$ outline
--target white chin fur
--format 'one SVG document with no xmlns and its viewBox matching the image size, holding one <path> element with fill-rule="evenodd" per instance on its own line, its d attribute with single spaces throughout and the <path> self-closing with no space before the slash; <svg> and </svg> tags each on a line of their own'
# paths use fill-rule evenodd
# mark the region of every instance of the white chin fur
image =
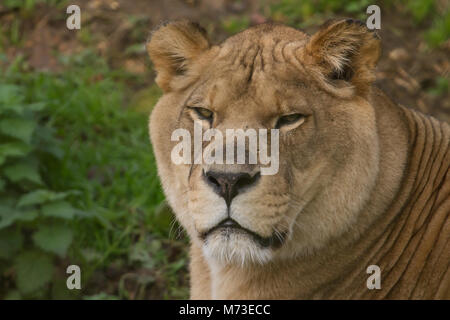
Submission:
<svg viewBox="0 0 450 320">
<path fill-rule="evenodd" d="M 242 266 L 253 263 L 260 264 L 264 264 L 270 261 L 273 256 L 271 248 L 262 248 L 259 244 L 254 241 L 247 235 L 239 233 L 230 233 L 216 232 L 208 236 L 203 246 L 203 253 L 207 259 L 212 259 L 221 264 L 229 264 Z"/>
</svg>

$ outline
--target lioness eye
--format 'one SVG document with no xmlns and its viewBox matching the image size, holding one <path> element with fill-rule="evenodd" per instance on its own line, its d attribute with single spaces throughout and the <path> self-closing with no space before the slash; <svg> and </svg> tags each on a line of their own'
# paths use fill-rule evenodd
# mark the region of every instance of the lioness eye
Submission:
<svg viewBox="0 0 450 320">
<path fill-rule="evenodd" d="M 212 120 L 213 114 L 213 112 L 205 108 L 199 107 L 189 107 L 193 110 L 194 110 L 199 117 L 206 120 Z"/>
<path fill-rule="evenodd" d="M 288 114 L 290 115 L 285 115 L 280 117 L 277 122 L 275 128 L 279 129 L 280 127 L 294 124 L 302 120 L 304 120 L 305 116 L 301 114 Z"/>
</svg>

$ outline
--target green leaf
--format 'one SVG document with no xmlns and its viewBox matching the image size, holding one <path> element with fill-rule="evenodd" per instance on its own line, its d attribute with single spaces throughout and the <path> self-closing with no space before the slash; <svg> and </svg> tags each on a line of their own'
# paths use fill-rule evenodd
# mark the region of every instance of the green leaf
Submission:
<svg viewBox="0 0 450 320">
<path fill-rule="evenodd" d="M 10 143 L 0 144 L 0 165 L 3 164 L 7 157 L 18 157 L 27 155 L 31 150 L 32 148 L 24 143 L 22 142 L 12 142 L 14 143 Z"/>
<path fill-rule="evenodd" d="M 56 278 L 58 279 L 53 279 L 52 283 L 51 294 L 52 300 L 73 300 L 78 298 L 79 300 L 80 290 L 68 290 L 66 283 L 67 279 L 64 274 L 63 276 Z"/>
<path fill-rule="evenodd" d="M 43 183 L 37 168 L 30 164 L 22 162 L 24 163 L 19 163 L 8 166 L 3 169 L 4 174 L 7 178 L 13 182 L 17 182 L 23 180 L 27 180 L 35 183 L 41 185 Z"/>
<path fill-rule="evenodd" d="M 19 211 L 20 213 L 20 214 L 17 218 L 17 220 L 22 221 L 33 221 L 34 219 L 38 217 L 38 211 L 36 210 L 27 210 L 23 211 Z"/>
<path fill-rule="evenodd" d="M 64 155 L 64 151 L 60 147 L 61 144 L 59 140 L 54 137 L 56 131 L 51 127 L 42 125 L 37 127 L 34 134 L 37 142 L 39 146 L 39 150 L 48 153 L 52 155 L 58 159 L 62 159 Z"/>
<path fill-rule="evenodd" d="M 171 223 L 173 222 L 174 218 L 174 214 L 172 210 L 168 204 L 167 201 L 163 201 L 155 208 L 155 212 L 152 218 L 152 227 L 154 227 L 155 231 L 159 232 L 164 235 L 169 236 L 168 232 L 171 228 Z"/>
<path fill-rule="evenodd" d="M 28 104 L 24 107 L 28 110 L 35 111 L 33 112 L 42 111 L 44 108 L 45 110 L 46 104 L 43 102 L 37 102 L 35 103 Z"/>
<path fill-rule="evenodd" d="M 72 230 L 68 227 L 61 224 L 56 224 L 52 225 L 44 225 L 40 227 L 38 231 L 33 234 L 33 240 L 36 245 L 37 246 L 45 251 L 56 254 L 62 257 L 66 255 L 67 250 L 72 242 L 73 238 Z"/>
<path fill-rule="evenodd" d="M 182 268 L 186 266 L 186 262 L 185 259 L 181 259 L 177 261 L 171 264 L 170 263 L 170 268 L 173 273 L 175 273 L 181 269 Z"/>
<path fill-rule="evenodd" d="M 20 104 L 11 104 L 1 105 L 0 103 L 0 114 L 12 114 L 19 115 L 19 116 L 23 115 L 24 107 L 24 105 Z"/>
<path fill-rule="evenodd" d="M 10 84 L 1 84 L 0 87 L 0 107 L 3 108 L 2 104 L 3 105 L 7 106 L 10 105 L 15 104 L 21 101 L 21 89 L 19 86 Z"/>
<path fill-rule="evenodd" d="M 58 202 L 50 203 L 45 205 L 41 208 L 43 216 L 48 216 L 60 218 L 65 219 L 72 219 L 76 213 L 76 209 L 69 204 L 68 202 L 64 201 L 56 201 Z"/>
<path fill-rule="evenodd" d="M 4 180 L 0 178 L 0 192 L 4 191 L 5 183 L 5 181 Z"/>
<path fill-rule="evenodd" d="M 16 281 L 17 287 L 21 293 L 28 294 L 33 292 L 43 287 L 51 280 L 53 272 L 53 265 L 50 257 L 38 251 L 28 251 L 19 255 L 15 260 L 14 267 L 17 276 Z"/>
<path fill-rule="evenodd" d="M 17 118 L 7 118 L 9 119 L 4 119 L 0 121 L 0 132 L 6 135 L 17 138 L 28 144 L 30 143 L 32 135 L 36 126 L 36 124 L 34 121 L 25 119 Z"/>
<path fill-rule="evenodd" d="M 34 220 L 37 216 L 38 214 L 36 210 L 30 210 L 22 211 L 11 207 L 6 205 L 0 205 L 0 229 L 6 228 L 7 227 L 11 225 L 16 221 L 30 221 Z"/>
<path fill-rule="evenodd" d="M 22 248 L 23 242 L 23 235 L 17 230 L 13 230 L 7 229 L 5 230 L 0 230 L 0 258 L 9 259 Z"/>
<path fill-rule="evenodd" d="M 26 194 L 20 198 L 18 202 L 17 207 L 22 207 L 45 203 L 59 200 L 63 199 L 72 194 L 76 194 L 76 191 L 60 192 L 55 192 L 48 190 L 43 189 L 39 189 Z"/>
<path fill-rule="evenodd" d="M 18 215 L 18 211 L 15 209 L 11 207 L 3 205 L 0 205 L 0 229 L 2 229 L 7 227 L 11 225 L 16 220 L 17 220 Z"/>
<path fill-rule="evenodd" d="M 82 254 L 84 259 L 89 263 L 101 260 L 103 258 L 103 254 L 100 252 L 92 248 L 85 248 L 80 250 Z"/>
<path fill-rule="evenodd" d="M 140 54 L 147 52 L 145 46 L 141 43 L 137 43 L 129 46 L 125 49 L 125 55 Z"/>
</svg>

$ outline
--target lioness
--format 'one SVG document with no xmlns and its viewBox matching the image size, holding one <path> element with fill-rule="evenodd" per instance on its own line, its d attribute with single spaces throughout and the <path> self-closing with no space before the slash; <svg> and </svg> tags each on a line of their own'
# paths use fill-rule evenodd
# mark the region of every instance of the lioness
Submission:
<svg viewBox="0 0 450 320">
<path fill-rule="evenodd" d="M 450 176 L 450 125 L 393 103 L 373 85 L 375 67 L 380 55 L 380 38 L 359 21 L 349 20 L 332 20 L 325 24 L 312 36 L 284 25 L 268 23 L 255 26 L 231 37 L 219 45 L 212 45 L 200 25 L 186 21 L 169 23 L 154 31 L 147 45 L 148 52 L 157 72 L 156 82 L 164 92 L 151 114 L 150 133 L 162 184 L 169 203 L 191 240 L 190 257 L 191 299 L 445 299 L 450 297 L 449 248 Z M 174 130 L 182 127 L 193 133 L 195 121 L 200 121 L 204 129 L 279 129 L 279 172 L 274 175 L 260 175 L 261 164 L 174 164 L 170 156 L 177 142 L 170 139 Z M 379 266 L 381 273 L 381 288 L 370 288 L 367 269 L 371 265 Z"/>
</svg>

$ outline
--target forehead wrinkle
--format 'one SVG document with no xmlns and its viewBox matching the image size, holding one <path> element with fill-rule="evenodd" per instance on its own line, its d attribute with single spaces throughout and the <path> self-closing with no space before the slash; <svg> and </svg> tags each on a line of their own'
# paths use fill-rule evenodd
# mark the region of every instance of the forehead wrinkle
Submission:
<svg viewBox="0 0 450 320">
<path fill-rule="evenodd" d="M 224 53 L 218 55 L 218 59 L 211 63 L 211 72 L 207 72 L 216 80 L 205 90 L 206 96 L 212 106 L 226 104 L 239 100 L 248 95 L 259 105 L 264 105 L 264 100 L 268 100 L 268 88 L 278 87 L 277 93 L 270 98 L 274 106 L 268 109 L 278 112 L 284 111 L 281 102 L 287 91 L 283 88 L 290 87 L 294 90 L 307 87 L 303 79 L 305 75 L 299 67 L 300 61 L 295 61 L 297 65 L 291 63 L 292 58 L 297 56 L 297 52 L 306 41 L 281 40 L 274 36 L 264 36 L 254 42 L 244 38 L 240 43 L 226 44 L 221 47 Z M 235 70 L 240 68 L 242 72 Z"/>
<path fill-rule="evenodd" d="M 241 46 L 239 46 L 232 49 L 237 52 L 237 54 L 234 58 L 234 61 L 232 61 L 232 65 L 236 68 L 240 68 L 242 66 L 246 56 L 247 56 L 248 50 L 255 44 L 251 41 L 244 41 Z"/>
<path fill-rule="evenodd" d="M 288 41 L 284 40 L 280 40 L 275 43 L 274 48 L 272 52 L 273 60 L 278 63 L 282 63 L 281 64 L 285 62 L 285 60 L 283 56 L 283 50 Z"/>
<path fill-rule="evenodd" d="M 255 53 L 252 52 L 248 55 L 250 55 L 250 60 L 251 60 L 250 64 L 246 67 L 247 71 L 247 82 L 249 86 L 251 84 L 249 83 L 253 80 L 253 76 L 255 72 L 259 72 L 258 71 L 261 67 L 261 63 L 258 63 L 258 59 L 257 59 L 260 54 L 261 49 L 258 45 Z"/>
<path fill-rule="evenodd" d="M 244 50 L 245 52 L 240 62 L 240 66 L 242 66 L 245 68 L 249 67 L 253 64 L 256 57 L 259 51 L 259 44 L 257 43 L 252 43 L 248 48 Z"/>
<path fill-rule="evenodd" d="M 241 44 L 237 45 L 234 43 L 224 45 L 221 50 L 225 52 L 219 55 L 218 66 L 224 75 L 228 72 L 240 72 L 237 70 L 243 70 L 242 78 L 250 82 L 254 77 L 253 73 L 261 73 L 265 72 L 276 73 L 274 72 L 286 73 L 287 65 L 293 69 L 289 72 L 293 77 L 297 73 L 304 73 L 305 69 L 302 62 L 298 58 L 298 51 L 304 47 L 306 40 L 288 41 L 268 36 L 265 36 L 255 41 L 244 39 Z M 215 61 L 211 64 L 215 67 Z M 282 76 L 286 78 L 287 74 Z"/>
<path fill-rule="evenodd" d="M 281 40 L 277 38 L 273 39 L 271 40 L 273 40 L 273 44 L 270 51 L 271 60 L 272 64 L 276 63 L 280 61 L 281 60 L 277 59 L 276 52 L 277 48 L 279 48 L 279 43 L 280 45 Z"/>
<path fill-rule="evenodd" d="M 268 66 L 270 70 L 274 62 L 273 50 L 279 41 L 280 40 L 272 38 L 263 39 L 262 42 L 263 44 L 261 52 L 261 65 L 262 71 L 265 71 L 265 66 Z"/>
</svg>

